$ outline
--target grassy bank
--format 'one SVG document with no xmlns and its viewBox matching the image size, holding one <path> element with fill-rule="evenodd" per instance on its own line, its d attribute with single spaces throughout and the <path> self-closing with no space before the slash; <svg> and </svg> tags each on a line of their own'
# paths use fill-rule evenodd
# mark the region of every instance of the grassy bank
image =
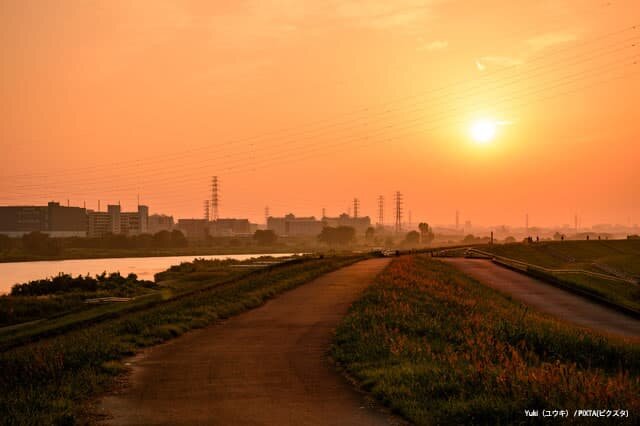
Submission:
<svg viewBox="0 0 640 426">
<path fill-rule="evenodd" d="M 353 256 L 318 259 L 307 258 L 291 263 L 270 267 L 219 285 L 209 286 L 158 305 L 125 314 L 113 319 L 0 353 L 0 411 L 4 424 L 73 424 L 86 415 L 84 403 L 92 396 L 105 390 L 113 383 L 114 377 L 124 371 L 120 359 L 133 354 L 141 348 L 159 343 L 177 336 L 192 328 L 202 327 L 215 321 L 258 306 L 271 297 L 302 284 L 316 277 L 361 259 Z M 175 286 L 181 278 L 175 274 L 171 277 Z M 185 273 L 185 280 L 189 281 L 187 275 L 199 272 L 191 270 Z"/>
<path fill-rule="evenodd" d="M 630 414 L 627 424 L 637 422 L 640 411 L 640 343 L 609 338 L 562 323 L 530 310 L 455 270 L 452 266 L 422 256 L 406 257 L 395 260 L 354 306 L 337 331 L 332 356 L 380 400 L 416 424 L 515 424 L 540 423 L 541 418 L 527 418 L 524 410 L 569 409 L 569 421 L 583 424 L 590 419 L 572 417 L 574 409 L 627 409 Z"/>
<path fill-rule="evenodd" d="M 513 244 L 485 246 L 482 250 L 504 257 L 530 263 L 535 267 L 527 267 L 527 273 L 541 279 L 595 298 L 625 309 L 637 316 L 640 311 L 640 241 L 636 240 L 594 241 L 577 241 L 549 242 L 530 244 Z M 557 273 L 540 270 L 535 266 L 551 269 L 565 269 L 589 271 L 621 278 L 628 281 L 615 280 L 583 273 Z"/>
<path fill-rule="evenodd" d="M 520 244 L 488 245 L 481 249 L 502 256 L 553 269 L 582 269 L 595 272 L 610 273 L 640 278 L 640 240 L 596 240 L 594 241 L 569 241 L 543 242 L 531 244 Z"/>
</svg>

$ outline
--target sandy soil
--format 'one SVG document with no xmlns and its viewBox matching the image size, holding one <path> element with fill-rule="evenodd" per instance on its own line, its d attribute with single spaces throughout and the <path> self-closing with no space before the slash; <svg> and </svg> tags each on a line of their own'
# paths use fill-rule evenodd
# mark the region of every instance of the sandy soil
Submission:
<svg viewBox="0 0 640 426">
<path fill-rule="evenodd" d="M 118 394 L 105 397 L 100 403 L 98 411 L 109 414 L 108 424 L 183 425 L 380 425 L 401 423 L 375 406 L 364 394 L 360 393 L 335 369 L 326 356 L 334 330 L 350 305 L 388 263 L 390 259 L 370 259 L 335 271 L 271 300 L 263 306 L 232 318 L 223 323 L 189 333 L 166 344 L 151 348 L 132 360 L 132 373 L 127 387 Z"/>
<path fill-rule="evenodd" d="M 445 261 L 454 265 L 461 271 L 498 290 L 511 295 L 514 299 L 529 305 L 538 310 L 552 315 L 575 324 L 602 332 L 627 337 L 640 338 L 640 321 L 629 316 L 585 298 L 522 274 L 497 265 L 488 260 L 478 259 L 450 258 Z"/>
</svg>

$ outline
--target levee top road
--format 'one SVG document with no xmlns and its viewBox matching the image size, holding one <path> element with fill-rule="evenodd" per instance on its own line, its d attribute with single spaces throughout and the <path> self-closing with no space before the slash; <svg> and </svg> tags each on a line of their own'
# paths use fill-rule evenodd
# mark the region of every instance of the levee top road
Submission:
<svg viewBox="0 0 640 426">
<path fill-rule="evenodd" d="M 334 330 L 350 306 L 390 260 L 382 258 L 366 260 L 327 274 L 275 298 L 258 308 L 232 318 L 223 323 L 189 333 L 166 344 L 152 348 L 134 359 L 130 386 L 121 393 L 105 398 L 99 410 L 110 415 L 109 424 L 224 425 L 385 425 L 399 423 L 395 419 L 375 409 L 337 372 L 326 356 Z"/>
</svg>

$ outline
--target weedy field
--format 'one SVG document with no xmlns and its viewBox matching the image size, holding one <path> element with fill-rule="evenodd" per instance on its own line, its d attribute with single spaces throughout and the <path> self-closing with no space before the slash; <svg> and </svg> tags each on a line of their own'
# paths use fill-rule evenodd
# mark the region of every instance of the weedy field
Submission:
<svg viewBox="0 0 640 426">
<path fill-rule="evenodd" d="M 560 322 L 528 309 L 522 305 L 464 275 L 451 266 L 425 256 L 405 256 L 395 260 L 357 302 L 336 332 L 332 357 L 378 398 L 404 417 L 417 424 L 514 424 L 539 423 L 541 419 L 527 418 L 524 410 L 563 409 L 622 409 L 629 410 L 628 424 L 637 423 L 640 410 L 640 343 L 600 335 Z M 575 422 L 583 424 L 590 419 L 579 418 Z"/>
<path fill-rule="evenodd" d="M 204 278 L 207 267 L 198 264 L 182 265 L 168 271 L 164 278 L 171 279 L 172 285 L 202 286 L 195 291 L 180 295 L 163 303 L 119 315 L 114 318 L 15 348 L 0 353 L 0 409 L 3 424 L 13 425 L 24 424 L 73 424 L 86 419 L 86 402 L 93 396 L 109 388 L 116 376 L 126 370 L 121 362 L 122 358 L 132 355 L 141 348 L 157 344 L 180 335 L 189 329 L 203 327 L 215 321 L 258 306 L 271 297 L 309 281 L 323 274 L 362 259 L 362 256 L 343 256 L 319 259 L 307 257 L 283 264 L 276 265 L 217 284 L 205 285 L 212 277 Z"/>
</svg>

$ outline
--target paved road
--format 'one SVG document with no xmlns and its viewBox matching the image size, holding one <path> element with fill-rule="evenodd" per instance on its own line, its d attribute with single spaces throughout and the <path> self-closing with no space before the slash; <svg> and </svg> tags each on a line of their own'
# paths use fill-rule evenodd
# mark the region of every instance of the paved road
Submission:
<svg viewBox="0 0 640 426">
<path fill-rule="evenodd" d="M 387 425 L 398 421 L 377 409 L 350 385 L 345 378 L 335 371 L 326 356 L 333 330 L 345 314 L 349 306 L 372 280 L 388 263 L 390 259 L 370 259 L 335 271 L 273 299 L 261 307 L 232 318 L 223 323 L 189 333 L 166 344 L 149 349 L 133 360 L 133 370 L 128 387 L 120 394 L 107 397 L 101 402 L 99 410 L 111 414 L 110 424 L 181 425 Z"/>
<path fill-rule="evenodd" d="M 573 323 L 599 331 L 629 337 L 640 337 L 640 321 L 614 310 L 572 293 L 522 274 L 497 265 L 488 260 L 478 259 L 450 258 L 444 260 L 454 265 L 463 272 L 496 289 L 509 294 L 515 299 L 542 311 Z"/>
</svg>

